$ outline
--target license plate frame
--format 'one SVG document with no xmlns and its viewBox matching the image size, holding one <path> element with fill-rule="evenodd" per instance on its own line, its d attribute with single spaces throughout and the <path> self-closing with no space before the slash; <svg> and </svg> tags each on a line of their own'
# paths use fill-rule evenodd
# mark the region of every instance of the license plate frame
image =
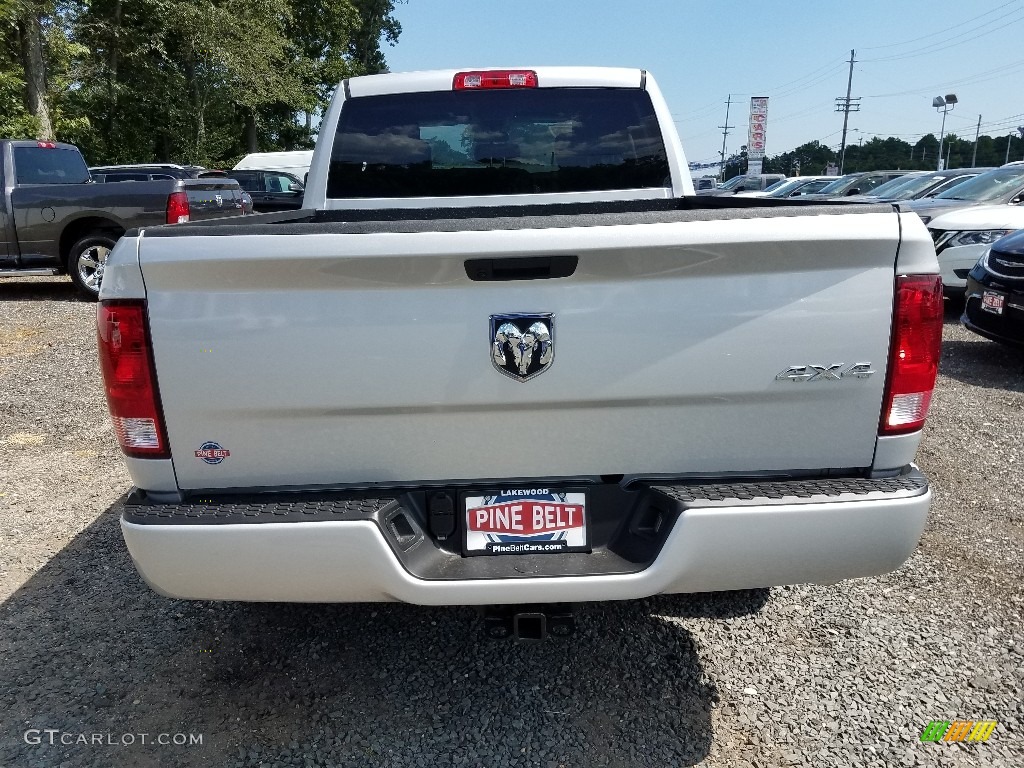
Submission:
<svg viewBox="0 0 1024 768">
<path fill-rule="evenodd" d="M 462 551 L 464 556 L 495 556 L 541 554 L 589 553 L 591 549 L 590 534 L 591 527 L 589 494 L 582 487 L 499 487 L 464 492 L 459 495 L 459 511 L 462 523 Z M 537 521 L 541 523 L 540 529 L 535 528 Z"/>
<path fill-rule="evenodd" d="M 981 310 L 997 315 L 1001 315 L 1004 313 L 1006 304 L 1006 294 L 996 291 L 986 289 L 983 291 L 981 299 Z"/>
</svg>

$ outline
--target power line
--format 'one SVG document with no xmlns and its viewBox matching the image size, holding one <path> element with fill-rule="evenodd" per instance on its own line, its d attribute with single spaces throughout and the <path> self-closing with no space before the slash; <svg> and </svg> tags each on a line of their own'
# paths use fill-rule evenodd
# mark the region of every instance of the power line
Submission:
<svg viewBox="0 0 1024 768">
<path fill-rule="evenodd" d="M 673 121 L 678 124 L 684 122 L 688 122 L 702 117 L 713 112 L 719 108 L 721 103 L 716 100 L 691 110 L 684 115 L 674 112 L 671 113 L 674 118 L 680 118 Z"/>
<path fill-rule="evenodd" d="M 714 129 L 710 129 L 697 134 L 692 134 L 681 136 L 681 140 L 688 143 L 692 141 L 709 135 L 718 132 Z"/>
<path fill-rule="evenodd" d="M 910 44 L 933 37 L 948 35 L 950 28 L 957 27 L 970 23 L 1010 6 L 1018 4 L 1018 0 L 1009 0 L 1011 1 L 976 16 L 954 25 L 947 25 L 941 30 L 909 40 L 885 45 L 862 48 L 862 51 L 869 51 L 897 47 Z"/>
<path fill-rule="evenodd" d="M 1024 66 L 1024 60 L 1011 62 L 992 69 L 970 75 L 960 80 L 935 84 L 912 90 L 869 95 L 864 98 L 885 98 L 908 95 L 917 95 L 930 92 L 937 88 L 962 86 L 982 82 L 1004 76 Z M 993 74 L 993 77 L 986 77 Z"/>
<path fill-rule="evenodd" d="M 813 80 L 780 93 L 776 93 L 770 90 L 765 91 L 773 98 L 777 99 L 784 98 L 795 93 L 804 92 L 809 88 L 828 79 L 834 74 L 844 68 L 843 66 L 846 62 L 842 64 L 836 65 L 820 76 Z"/>
<path fill-rule="evenodd" d="M 820 113 L 820 106 L 816 105 L 806 109 L 785 115 L 773 117 L 773 123 L 777 125 L 777 124 L 813 113 Z"/>
<path fill-rule="evenodd" d="M 792 93 L 799 92 L 826 79 L 832 74 L 843 67 L 846 61 L 841 59 L 838 63 L 834 61 L 827 63 L 799 78 L 774 87 L 757 89 L 757 93 L 767 93 L 773 98 L 782 98 Z M 672 115 L 676 124 L 687 122 L 698 119 L 708 113 L 713 112 L 719 102 L 711 102 L 695 109 L 683 115 L 673 112 Z M 735 93 L 730 95 L 744 96 L 751 95 L 751 93 Z M 829 70 L 818 75 L 818 73 L 825 69 Z M 787 91 L 790 86 L 797 86 Z M 813 82 L 803 82 L 811 79 Z"/>
<path fill-rule="evenodd" d="M 771 88 L 762 88 L 757 91 L 761 93 L 773 93 L 776 91 L 780 91 L 796 84 L 815 77 L 821 70 L 827 69 L 830 71 L 824 74 L 829 74 L 842 66 L 846 62 L 843 60 L 838 61 L 833 60 L 797 79 Z M 806 83 L 797 90 L 807 87 Z"/>
<path fill-rule="evenodd" d="M 1023 8 L 1019 8 L 976 27 L 964 31 L 945 40 L 905 53 L 865 60 L 865 62 L 875 63 L 902 60 L 947 50 L 995 32 L 1003 30 L 1008 26 L 1024 20 L 1024 15 L 1020 15 Z M 955 41 L 973 32 L 977 31 L 1015 15 L 1018 17 L 1012 21 L 1001 24 L 993 28 L 963 40 Z"/>
</svg>

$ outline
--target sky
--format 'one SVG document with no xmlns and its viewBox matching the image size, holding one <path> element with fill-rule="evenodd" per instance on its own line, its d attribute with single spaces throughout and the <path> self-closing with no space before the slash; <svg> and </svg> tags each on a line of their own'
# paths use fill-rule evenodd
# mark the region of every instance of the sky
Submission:
<svg viewBox="0 0 1024 768">
<path fill-rule="evenodd" d="M 396 46 L 383 48 L 390 71 L 556 65 L 626 66 L 645 69 L 653 75 L 668 101 L 689 162 L 716 162 L 722 149 L 727 99 L 732 98 L 726 156 L 746 144 L 750 96 L 769 96 L 766 151 L 768 157 L 816 140 L 839 149 L 844 114 L 835 111 L 837 97 L 846 96 L 851 48 L 855 50 L 851 96 L 860 98 L 860 111 L 849 114 L 847 145 L 893 135 L 914 144 L 923 134 L 940 134 L 943 114 L 931 106 L 935 97 L 955 93 L 959 103 L 947 113 L 945 131 L 972 141 L 981 115 L 981 135 L 1006 136 L 1024 122 L 1024 0 L 814 0 L 777 0 L 758 3 L 738 0 L 514 0 L 408 0 L 394 11 L 403 29 Z"/>
</svg>

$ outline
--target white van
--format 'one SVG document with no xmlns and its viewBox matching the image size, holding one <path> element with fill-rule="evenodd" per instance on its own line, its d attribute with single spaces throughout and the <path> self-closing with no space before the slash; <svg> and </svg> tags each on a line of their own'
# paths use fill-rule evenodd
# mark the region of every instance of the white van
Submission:
<svg viewBox="0 0 1024 768">
<path fill-rule="evenodd" d="M 291 174 L 299 179 L 304 181 L 312 160 L 313 150 L 290 151 L 253 153 L 247 155 L 235 165 L 233 170 L 266 170 L 281 171 Z"/>
</svg>

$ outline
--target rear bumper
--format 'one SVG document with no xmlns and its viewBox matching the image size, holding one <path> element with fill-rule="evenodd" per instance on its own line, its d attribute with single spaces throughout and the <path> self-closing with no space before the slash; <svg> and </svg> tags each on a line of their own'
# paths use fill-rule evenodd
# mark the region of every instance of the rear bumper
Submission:
<svg viewBox="0 0 1024 768">
<path fill-rule="evenodd" d="M 968 281 L 964 311 L 960 319 L 964 326 L 975 333 L 997 342 L 1024 349 L 1024 284 L 1018 284 L 1018 281 L 1002 282 L 993 279 L 982 272 L 979 276 L 980 280 L 975 278 L 973 271 Z M 1000 315 L 982 309 L 982 295 L 986 289 L 991 289 L 1005 295 L 1004 310 Z"/>
<path fill-rule="evenodd" d="M 126 544 L 140 574 L 153 589 L 167 596 L 188 599 L 302 602 L 364 602 L 399 601 L 424 605 L 458 605 L 574 602 L 640 598 L 656 594 L 737 589 L 793 583 L 825 583 L 888 572 L 900 566 L 913 553 L 925 524 L 931 494 L 926 481 L 917 471 L 896 491 L 884 481 L 855 481 L 879 486 L 794 495 L 772 483 L 771 498 L 744 492 L 742 484 L 714 488 L 739 488 L 738 497 L 694 498 L 686 486 L 644 489 L 645 497 L 666 511 L 666 529 L 653 560 L 596 574 L 550 575 L 564 555 L 507 556 L 496 558 L 462 558 L 450 552 L 442 554 L 428 534 L 396 544 L 393 527 L 374 519 L 326 519 L 273 522 L 250 503 L 240 513 L 222 504 L 215 513 L 140 516 L 127 507 L 121 522 Z M 575 554 L 576 562 L 606 561 L 614 555 L 596 548 L 593 554 Z M 432 557 L 445 558 L 428 579 L 414 574 Z M 385 516 L 400 506 L 380 506 Z"/>
</svg>

